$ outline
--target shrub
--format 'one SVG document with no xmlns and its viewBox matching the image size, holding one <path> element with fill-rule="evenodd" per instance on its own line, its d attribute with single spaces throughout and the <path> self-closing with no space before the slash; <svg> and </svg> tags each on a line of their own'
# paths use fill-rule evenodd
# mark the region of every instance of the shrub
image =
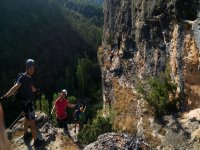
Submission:
<svg viewBox="0 0 200 150">
<path fill-rule="evenodd" d="M 91 104 L 87 106 L 85 113 L 88 119 L 95 118 L 97 114 L 97 112 L 103 108 L 102 105 L 103 107 L 103 103 L 97 102 L 99 103 L 93 104 L 91 106 Z"/>
<path fill-rule="evenodd" d="M 42 111 L 46 114 L 50 113 L 49 112 L 49 106 L 48 101 L 45 96 L 46 95 L 42 95 L 41 101 L 42 107 Z"/>
<path fill-rule="evenodd" d="M 41 100 L 36 100 L 36 109 L 42 111 L 46 114 L 50 113 L 49 112 L 49 105 L 48 101 L 45 96 L 46 95 L 42 95 Z"/>
<path fill-rule="evenodd" d="M 68 97 L 68 99 L 69 103 L 76 104 L 76 97 L 75 96 L 72 96 Z"/>
<path fill-rule="evenodd" d="M 88 144 L 95 141 L 95 139 L 96 141 L 99 135 L 107 132 L 111 132 L 112 130 L 112 126 L 111 121 L 109 117 L 105 118 L 97 115 L 97 116 L 92 122 L 88 124 L 79 132 L 78 137 L 79 141 L 83 144 Z"/>
<path fill-rule="evenodd" d="M 68 108 L 67 109 L 68 123 L 70 123 L 74 121 L 74 117 L 73 115 L 74 113 L 74 109 Z M 67 98 L 69 102 L 69 103 L 74 104 L 76 104 L 76 98 L 77 97 L 71 96 Z"/>
<path fill-rule="evenodd" d="M 52 106 L 51 111 L 53 107 L 53 106 L 55 103 L 55 102 L 59 96 L 59 93 L 54 93 L 53 96 Z M 53 124 L 56 126 L 57 126 L 56 116 L 55 109 L 52 115 Z"/>
<path fill-rule="evenodd" d="M 176 97 L 176 92 L 177 88 L 176 84 L 175 84 L 170 81 L 170 77 L 168 69 L 166 69 L 166 71 L 162 73 L 161 73 L 156 77 L 151 78 L 147 80 L 146 85 L 140 85 L 138 88 L 138 92 L 144 95 L 144 99 L 155 109 L 155 112 L 156 116 L 159 116 L 173 112 L 178 110 L 177 106 L 178 104 L 178 97 Z"/>
</svg>

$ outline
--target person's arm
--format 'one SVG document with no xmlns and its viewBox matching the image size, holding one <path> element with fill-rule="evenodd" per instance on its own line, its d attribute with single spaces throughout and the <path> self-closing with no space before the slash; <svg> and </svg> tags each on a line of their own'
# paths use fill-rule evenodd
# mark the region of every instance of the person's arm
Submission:
<svg viewBox="0 0 200 150">
<path fill-rule="evenodd" d="M 51 115 L 52 115 L 55 108 L 55 104 L 54 103 L 52 110 L 51 111 Z"/>
<path fill-rule="evenodd" d="M 22 84 L 24 84 L 24 76 L 20 76 L 18 79 L 16 84 L 1 98 L 3 100 L 5 98 L 11 97 L 10 96 L 15 94 Z"/>
<path fill-rule="evenodd" d="M 75 108 L 76 106 L 76 104 L 72 104 L 68 103 L 68 107 L 71 108 Z"/>
<path fill-rule="evenodd" d="M 84 106 L 83 112 L 85 112 L 86 108 L 86 106 Z"/>
<path fill-rule="evenodd" d="M 8 140 L 6 133 L 4 123 L 3 112 L 3 110 L 0 104 L 0 150 L 8 150 L 9 149 L 8 146 L 9 148 L 8 143 L 9 145 Z"/>
<path fill-rule="evenodd" d="M 18 89 L 20 88 L 21 84 L 22 83 L 18 83 L 14 85 L 4 96 L 6 98 L 7 98 L 15 94 Z"/>
<path fill-rule="evenodd" d="M 32 87 L 32 92 L 36 92 L 37 90 L 32 84 L 31 89 Z"/>
<path fill-rule="evenodd" d="M 52 115 L 55 108 L 55 104 L 56 105 L 58 99 L 56 100 L 55 101 L 53 107 L 51 111 L 51 113 Z"/>
</svg>

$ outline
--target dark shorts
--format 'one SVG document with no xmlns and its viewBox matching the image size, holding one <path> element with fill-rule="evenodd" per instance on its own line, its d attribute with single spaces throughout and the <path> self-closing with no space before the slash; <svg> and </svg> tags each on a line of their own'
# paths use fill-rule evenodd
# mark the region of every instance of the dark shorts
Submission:
<svg viewBox="0 0 200 150">
<path fill-rule="evenodd" d="M 67 118 L 63 119 L 58 119 L 57 117 L 57 121 L 59 128 L 62 128 L 67 129 Z"/>
<path fill-rule="evenodd" d="M 35 118 L 35 115 L 34 106 L 32 102 L 33 101 L 26 101 L 28 102 L 23 102 L 22 104 L 22 108 L 25 116 L 29 121 L 32 120 L 36 119 Z"/>
</svg>

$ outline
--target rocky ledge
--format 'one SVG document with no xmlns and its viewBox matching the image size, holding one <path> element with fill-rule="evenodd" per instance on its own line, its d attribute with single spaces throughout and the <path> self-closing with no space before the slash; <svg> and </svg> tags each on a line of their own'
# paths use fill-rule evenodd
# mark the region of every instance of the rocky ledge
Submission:
<svg viewBox="0 0 200 150">
<path fill-rule="evenodd" d="M 100 135 L 97 140 L 86 147 L 85 146 L 84 150 L 106 150 L 138 150 L 142 149 L 149 150 L 151 149 L 149 145 L 145 143 L 142 139 L 138 139 L 136 138 L 132 135 L 124 133 L 105 133 L 107 134 Z"/>
<path fill-rule="evenodd" d="M 107 133 L 99 136 L 96 141 L 86 146 L 84 150 L 121 150 L 147 150 L 151 149 L 164 150 L 173 150 L 177 149 L 186 150 L 197 150 L 200 146 L 200 108 L 185 112 L 179 113 L 172 115 L 165 116 L 158 120 L 152 119 L 154 118 L 149 118 L 149 122 L 148 127 L 144 128 L 142 126 L 142 132 L 140 138 L 136 138 L 136 136 L 132 134 L 120 133 Z M 145 143 L 146 140 L 150 143 Z"/>
<path fill-rule="evenodd" d="M 53 124 L 53 122 L 49 119 L 47 115 L 41 112 L 37 112 L 36 115 L 37 136 L 38 138 L 43 140 L 44 144 L 40 147 L 35 148 L 33 145 L 34 142 L 32 138 L 31 139 L 31 135 L 30 128 L 28 132 L 30 133 L 30 138 L 25 141 L 24 142 L 23 135 L 23 126 L 24 118 L 22 118 L 13 126 L 11 130 L 7 130 L 7 132 L 10 144 L 10 149 L 13 150 L 41 150 L 63 150 L 70 149 L 77 150 L 81 148 L 76 144 L 77 134 L 74 133 L 74 130 L 73 125 L 68 125 L 69 133 L 65 133 L 62 129 L 56 128 Z"/>
</svg>

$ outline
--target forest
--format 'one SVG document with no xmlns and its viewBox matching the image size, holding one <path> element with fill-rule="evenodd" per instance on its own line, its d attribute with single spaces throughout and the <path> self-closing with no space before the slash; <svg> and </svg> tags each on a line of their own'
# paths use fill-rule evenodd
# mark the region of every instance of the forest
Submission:
<svg viewBox="0 0 200 150">
<path fill-rule="evenodd" d="M 42 94 L 49 103 L 49 107 L 51 107 L 54 94 L 59 92 L 64 88 L 68 90 L 69 96 L 73 96 L 82 99 L 87 99 L 87 105 L 99 105 L 101 102 L 101 74 L 96 55 L 98 47 L 101 43 L 103 19 L 102 2 L 101 0 L 33 0 L 17 0 L 4 1 L 0 0 L 0 7 L 0 65 L 1 69 L 0 76 L 0 93 L 1 95 L 5 94 L 14 83 L 19 72 L 20 73 L 25 72 L 25 61 L 29 58 L 36 60 L 36 71 L 33 77 L 37 88 L 39 88 Z M 19 113 L 19 102 L 10 98 L 2 104 L 5 110 L 6 125 L 8 126 Z M 6 113 L 9 109 L 9 114 Z M 98 108 L 98 106 L 93 108 Z"/>
</svg>

